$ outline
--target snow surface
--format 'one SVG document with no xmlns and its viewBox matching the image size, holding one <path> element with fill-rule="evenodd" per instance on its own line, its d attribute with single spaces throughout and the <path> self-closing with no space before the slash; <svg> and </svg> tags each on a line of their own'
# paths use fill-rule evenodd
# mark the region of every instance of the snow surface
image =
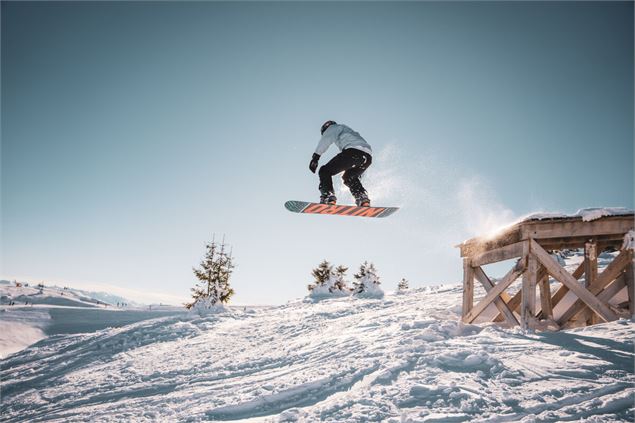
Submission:
<svg viewBox="0 0 635 423">
<path fill-rule="evenodd" d="M 519 328 L 505 329 L 492 325 L 468 325 L 460 323 L 461 286 L 441 286 L 434 288 L 412 289 L 399 295 L 387 294 L 383 299 L 335 298 L 317 302 L 293 301 L 284 306 L 258 309 L 230 309 L 222 313 L 204 316 L 193 313 L 166 316 L 84 333 L 52 335 L 2 361 L 2 420 L 6 422 L 29 421 L 189 421 L 359 422 L 518 421 L 632 421 L 635 395 L 633 339 L 635 323 L 625 320 L 567 331 L 524 334 Z M 98 310 L 77 307 L 75 322 Z"/>
</svg>

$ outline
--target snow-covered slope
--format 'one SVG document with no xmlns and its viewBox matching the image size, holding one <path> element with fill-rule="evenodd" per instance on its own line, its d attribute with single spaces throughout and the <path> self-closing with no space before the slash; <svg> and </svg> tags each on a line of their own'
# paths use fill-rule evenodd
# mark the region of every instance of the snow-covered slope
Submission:
<svg viewBox="0 0 635 423">
<path fill-rule="evenodd" d="M 109 327 L 118 327 L 144 320 L 166 315 L 183 314 L 183 308 L 160 306 L 145 306 L 129 307 L 125 298 L 99 293 L 105 298 L 117 299 L 121 304 L 126 303 L 125 307 L 114 306 L 101 300 L 90 297 L 89 293 L 68 288 L 27 286 L 0 280 L 0 357 L 5 357 L 41 340 L 50 335 L 74 333 L 91 332 Z"/>
<path fill-rule="evenodd" d="M 626 320 L 558 333 L 523 334 L 520 330 L 462 324 L 458 321 L 461 295 L 460 286 L 416 290 L 379 299 L 339 298 L 317 302 L 296 301 L 280 307 L 226 313 L 204 317 L 195 314 L 163 317 L 85 334 L 51 336 L 2 362 L 2 421 L 197 421 L 220 420 L 335 422 L 376 421 L 480 421 L 561 420 L 628 421 L 633 418 L 635 387 L 633 343 L 635 324 Z"/>
<path fill-rule="evenodd" d="M 48 287 L 44 286 L 40 288 L 36 285 L 23 285 L 18 286 L 8 281 L 0 281 L 0 305 L 8 305 L 14 302 L 16 306 L 25 305 L 34 305 L 43 304 L 53 306 L 93 307 L 104 305 L 104 303 L 98 300 L 81 294 L 72 290 L 56 287 Z"/>
</svg>

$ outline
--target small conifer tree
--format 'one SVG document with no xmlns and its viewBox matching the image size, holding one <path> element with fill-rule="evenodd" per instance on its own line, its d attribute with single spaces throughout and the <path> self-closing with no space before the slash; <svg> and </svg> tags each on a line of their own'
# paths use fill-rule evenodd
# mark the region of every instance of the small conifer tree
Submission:
<svg viewBox="0 0 635 423">
<path fill-rule="evenodd" d="M 323 260 L 318 266 L 318 267 L 312 270 L 312 275 L 314 278 L 314 283 L 308 285 L 308 290 L 311 291 L 319 286 L 324 286 L 330 278 L 333 272 L 333 267 L 327 260 Z"/>
<path fill-rule="evenodd" d="M 350 292 L 345 277 L 348 268 L 342 265 L 341 265 L 334 269 L 332 264 L 326 260 L 323 260 L 318 267 L 311 271 L 315 281 L 307 286 L 311 296 L 321 297 L 322 296 L 332 296 L 329 294 L 334 294 L 334 296 L 341 296 L 344 294 L 348 295 Z"/>
<path fill-rule="evenodd" d="M 347 286 L 345 278 L 348 267 L 341 265 L 336 268 L 334 273 L 336 280 L 331 290 L 332 291 L 335 289 L 342 291 L 348 291 L 349 289 Z"/>
<path fill-rule="evenodd" d="M 201 262 L 199 268 L 193 268 L 193 271 L 198 281 L 195 287 L 191 289 L 193 302 L 185 304 L 185 308 L 190 309 L 197 305 L 203 304 L 210 307 L 214 306 L 219 303 L 226 304 L 234 293 L 234 291 L 230 286 L 229 282 L 235 266 L 231 252 L 227 253 L 224 240 L 220 245 L 214 241 L 206 245 L 206 253 L 204 258 Z"/>
<path fill-rule="evenodd" d="M 409 289 L 409 285 L 408 281 L 404 278 L 402 278 L 398 285 L 398 290 L 401 291 L 405 291 Z"/>
<path fill-rule="evenodd" d="M 369 264 L 366 260 L 360 267 L 359 271 L 354 276 L 355 280 L 353 284 L 354 285 L 353 292 L 355 294 L 361 294 L 370 290 L 377 288 L 380 284 L 379 278 L 377 274 L 377 271 L 373 263 Z"/>
</svg>

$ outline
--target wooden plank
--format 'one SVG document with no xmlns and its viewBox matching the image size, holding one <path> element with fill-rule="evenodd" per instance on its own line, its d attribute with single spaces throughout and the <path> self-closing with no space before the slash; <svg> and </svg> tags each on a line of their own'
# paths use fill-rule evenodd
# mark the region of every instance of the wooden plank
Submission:
<svg viewBox="0 0 635 423">
<path fill-rule="evenodd" d="M 606 286 L 597 296 L 601 301 L 608 302 L 623 289 L 626 285 L 626 279 L 624 274 L 619 277 Z"/>
<path fill-rule="evenodd" d="M 629 311 L 631 316 L 635 316 L 635 284 L 634 265 L 632 259 L 628 265 L 627 263 L 626 269 L 624 274 L 624 278 L 627 288 L 629 307 Z"/>
<path fill-rule="evenodd" d="M 504 295 L 509 300 L 509 296 L 503 291 L 499 297 L 495 298 L 494 303 L 507 322 L 511 325 L 517 325 L 520 324 L 504 300 Z M 481 283 L 487 292 L 490 292 L 495 286 L 487 276 L 481 267 L 474 267 L 474 273 L 476 277 Z"/>
<path fill-rule="evenodd" d="M 618 317 L 607 305 L 600 301 L 590 292 L 585 288 L 579 285 L 577 281 L 563 268 L 558 264 L 556 260 L 549 255 L 535 240 L 530 239 L 531 251 L 531 255 L 536 257 L 539 262 L 546 268 L 550 275 L 564 284 L 580 299 L 585 303 L 605 321 L 609 321 L 616 320 Z M 560 322 L 557 323 L 562 326 Z"/>
<path fill-rule="evenodd" d="M 540 289 L 541 310 L 540 317 L 547 319 L 553 319 L 553 309 L 552 305 L 550 287 L 549 280 L 549 276 L 550 275 L 546 274 L 538 278 L 538 285 Z"/>
<path fill-rule="evenodd" d="M 566 285 L 562 284 L 553 296 L 552 299 L 552 306 L 555 307 L 562 299 L 568 293 L 569 289 Z M 577 280 L 581 278 L 584 273 L 585 266 L 583 261 L 574 271 L 572 274 L 573 278 Z"/>
<path fill-rule="evenodd" d="M 473 308 L 474 288 L 474 275 L 470 260 L 468 257 L 463 260 L 463 292 L 462 313 L 462 317 L 467 316 Z"/>
<path fill-rule="evenodd" d="M 475 267 L 506 260 L 507 260 L 522 256 L 522 251 L 523 243 L 516 243 L 478 254 L 472 257 L 472 266 Z"/>
<path fill-rule="evenodd" d="M 614 280 L 603 289 L 597 296 L 599 300 L 607 303 L 625 287 L 626 285 L 624 274 L 621 274 L 618 278 Z M 581 312 L 574 316 L 573 320 L 581 320 L 577 317 L 583 312 Z"/>
<path fill-rule="evenodd" d="M 521 322 L 521 327 L 525 330 L 533 328 L 535 319 L 535 308 L 536 290 L 538 267 L 538 263 L 534 255 L 529 255 L 527 271 L 523 274 L 522 289 Z"/>
<path fill-rule="evenodd" d="M 478 254 L 506 246 L 520 241 L 521 236 L 520 225 L 517 224 L 504 230 L 497 234 L 496 238 L 483 238 L 479 237 L 468 240 L 460 244 L 461 254 L 462 258 L 467 256 L 472 257 Z"/>
<path fill-rule="evenodd" d="M 508 306 L 513 312 L 517 311 L 521 303 L 522 289 L 520 289 L 510 300 L 506 302 Z M 500 322 L 506 319 L 504 317 L 500 312 L 494 319 L 493 321 L 496 322 Z"/>
<path fill-rule="evenodd" d="M 513 312 L 518 312 L 520 315 L 520 307 L 522 299 L 522 288 L 509 300 L 503 298 Z M 504 318 L 500 312 L 493 321 L 495 322 L 499 322 L 504 320 Z M 540 266 L 539 274 L 539 278 L 547 274 L 543 266 Z"/>
<path fill-rule="evenodd" d="M 521 229 L 522 239 L 527 239 L 531 238 L 536 239 L 555 238 L 578 237 L 594 237 L 602 235 L 619 234 L 625 234 L 634 228 L 633 215 L 626 215 L 624 216 L 612 216 L 586 222 L 580 218 L 575 220 L 527 222 Z"/>
<path fill-rule="evenodd" d="M 571 249 L 584 248 L 585 243 L 589 241 L 589 237 L 585 236 L 581 237 L 573 237 L 549 238 L 538 240 L 539 244 L 546 250 L 556 250 Z M 610 235 L 599 235 L 594 238 L 598 245 L 598 251 L 602 251 L 610 247 L 614 248 L 615 250 L 619 250 L 623 242 L 623 234 L 614 234 Z"/>
<path fill-rule="evenodd" d="M 516 264 L 493 288 L 467 315 L 463 317 L 463 322 L 470 323 L 483 312 L 488 305 L 496 298 L 523 273 L 525 269 L 524 260 L 520 259 Z"/>
<path fill-rule="evenodd" d="M 585 275 L 584 286 L 588 289 L 594 284 L 597 278 L 598 269 L 597 260 L 597 244 L 593 241 L 585 242 L 584 253 L 584 269 Z M 598 319 L 590 309 L 586 308 L 582 317 L 588 326 L 589 325 L 599 323 Z"/>
<path fill-rule="evenodd" d="M 623 273 L 631 260 L 632 263 L 632 251 L 622 251 L 604 270 L 597 278 L 589 290 L 593 295 L 597 294 L 607 285 Z M 558 319 L 558 324 L 562 325 L 581 311 L 586 305 L 578 298 Z"/>
</svg>

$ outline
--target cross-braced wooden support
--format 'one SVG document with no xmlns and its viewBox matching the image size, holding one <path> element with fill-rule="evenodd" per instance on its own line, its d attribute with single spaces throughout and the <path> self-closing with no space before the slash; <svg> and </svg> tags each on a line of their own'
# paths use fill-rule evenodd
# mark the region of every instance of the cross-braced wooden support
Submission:
<svg viewBox="0 0 635 423">
<path fill-rule="evenodd" d="M 497 238 L 485 240 L 477 239 L 470 240 L 460 245 L 464 268 L 462 320 L 467 323 L 482 321 L 503 322 L 508 325 L 521 325 L 524 329 L 547 328 L 558 329 L 564 327 L 612 321 L 622 317 L 629 317 L 635 313 L 635 278 L 633 274 L 633 249 L 621 248 L 625 234 L 633 229 L 634 215 L 604 217 L 587 223 L 580 218 L 563 218 L 522 222 L 501 233 Z M 572 273 L 568 272 L 549 251 L 573 248 L 584 248 L 584 260 Z M 501 280 L 492 281 L 481 266 L 510 259 L 517 259 L 513 266 Z M 605 250 L 620 251 L 602 272 L 598 274 L 598 255 Z M 474 304 L 474 283 L 475 279 L 484 287 L 485 295 L 478 303 Z M 520 276 L 523 280 L 520 289 L 511 297 L 506 291 Z"/>
</svg>

